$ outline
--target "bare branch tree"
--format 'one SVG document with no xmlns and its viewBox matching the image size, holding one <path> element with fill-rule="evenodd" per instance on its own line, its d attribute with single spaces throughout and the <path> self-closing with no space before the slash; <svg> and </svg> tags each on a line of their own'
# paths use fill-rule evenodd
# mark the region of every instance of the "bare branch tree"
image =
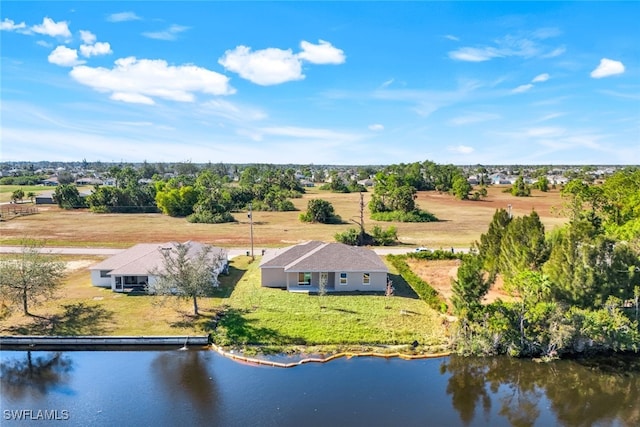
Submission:
<svg viewBox="0 0 640 427">
<path fill-rule="evenodd" d="M 29 315 L 29 305 L 37 305 L 45 299 L 53 297 L 55 292 L 62 283 L 65 276 L 65 263 L 53 258 L 51 254 L 47 254 L 42 251 L 42 244 L 31 240 L 24 240 L 22 246 L 22 253 L 16 257 L 3 258 L 0 262 L 0 287 L 2 298 L 11 303 L 22 305 L 24 315 Z"/>
<path fill-rule="evenodd" d="M 193 242 L 177 243 L 160 249 L 163 259 L 162 267 L 152 272 L 156 277 L 156 281 L 149 285 L 149 291 L 162 295 L 173 295 L 193 301 L 194 315 L 199 315 L 197 298 L 208 295 L 212 289 L 219 285 L 218 276 L 227 264 L 227 256 L 225 251 L 216 252 L 211 246 L 194 244 Z"/>
</svg>

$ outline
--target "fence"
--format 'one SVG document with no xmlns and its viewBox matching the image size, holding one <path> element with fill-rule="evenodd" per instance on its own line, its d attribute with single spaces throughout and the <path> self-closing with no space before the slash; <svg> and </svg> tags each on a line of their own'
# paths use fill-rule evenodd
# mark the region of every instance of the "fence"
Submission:
<svg viewBox="0 0 640 427">
<path fill-rule="evenodd" d="M 38 208 L 34 206 L 26 206 L 10 203 L 12 204 L 4 204 L 0 205 L 0 221 L 7 221 L 16 217 L 30 215 L 38 213 Z"/>
</svg>

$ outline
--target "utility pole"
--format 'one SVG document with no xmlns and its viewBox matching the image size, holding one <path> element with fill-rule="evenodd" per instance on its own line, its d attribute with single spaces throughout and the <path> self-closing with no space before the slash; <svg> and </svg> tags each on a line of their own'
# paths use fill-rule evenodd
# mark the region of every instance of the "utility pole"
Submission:
<svg viewBox="0 0 640 427">
<path fill-rule="evenodd" d="M 360 192 L 360 229 L 361 227 L 360 234 L 360 246 L 364 245 L 365 230 L 364 225 L 364 196 L 362 192 Z"/>
<path fill-rule="evenodd" d="M 255 260 L 254 253 L 254 249 L 253 230 L 253 226 L 252 209 L 252 205 L 253 204 L 249 203 L 249 210 L 248 217 L 250 220 L 250 232 L 251 252 L 251 256 L 252 260 Z"/>
</svg>

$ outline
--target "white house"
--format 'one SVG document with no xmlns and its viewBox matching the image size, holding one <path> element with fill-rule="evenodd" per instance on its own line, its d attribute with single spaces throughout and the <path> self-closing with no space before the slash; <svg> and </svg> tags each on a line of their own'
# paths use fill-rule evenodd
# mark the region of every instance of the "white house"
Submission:
<svg viewBox="0 0 640 427">
<path fill-rule="evenodd" d="M 175 241 L 162 244 L 154 243 L 146 243 L 138 244 L 113 256 L 108 259 L 90 267 L 92 286 L 110 288 L 116 292 L 122 292 L 133 289 L 152 291 L 156 280 L 155 272 L 162 271 L 164 263 L 162 250 L 170 250 L 176 246 Z M 228 266 L 228 257 L 226 249 L 215 247 L 197 242 L 188 241 L 184 244 L 189 246 L 188 257 L 193 258 L 202 252 L 206 247 L 210 248 L 210 255 L 215 262 L 215 266 L 212 272 L 213 277 L 217 278 L 218 274 L 227 270 Z M 213 285 L 217 287 L 217 281 L 212 281 Z"/>
</svg>

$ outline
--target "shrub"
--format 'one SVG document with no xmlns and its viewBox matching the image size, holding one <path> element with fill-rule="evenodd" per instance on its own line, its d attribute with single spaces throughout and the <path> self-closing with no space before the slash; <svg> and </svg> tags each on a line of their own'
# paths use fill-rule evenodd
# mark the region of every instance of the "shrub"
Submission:
<svg viewBox="0 0 640 427">
<path fill-rule="evenodd" d="M 449 251 L 440 249 L 430 252 L 425 251 L 417 252 L 412 252 L 405 255 L 410 258 L 416 259 L 433 260 L 446 260 L 461 259 L 465 255 L 460 252 L 456 253 Z"/>
<path fill-rule="evenodd" d="M 210 223 L 208 224 L 222 223 L 235 222 L 235 218 L 229 212 L 213 213 L 209 211 L 200 211 L 189 215 L 186 217 L 187 221 L 191 223 Z"/>
<path fill-rule="evenodd" d="M 396 211 L 388 211 L 372 213 L 371 216 L 372 220 L 391 222 L 391 221 L 398 222 L 433 222 L 438 221 L 436 216 L 426 211 L 416 209 L 410 212 Z"/>
<path fill-rule="evenodd" d="M 389 246 L 394 245 L 398 243 L 397 228 L 393 226 L 391 226 L 385 230 L 381 230 L 383 229 L 377 225 L 372 228 L 372 236 L 374 245 L 379 246 Z"/>
<path fill-rule="evenodd" d="M 402 255 L 387 255 L 387 258 L 396 269 L 405 281 L 411 286 L 418 296 L 422 299 L 432 308 L 446 313 L 447 308 L 446 304 L 436 290 L 414 273 L 410 268 Z"/>
</svg>

